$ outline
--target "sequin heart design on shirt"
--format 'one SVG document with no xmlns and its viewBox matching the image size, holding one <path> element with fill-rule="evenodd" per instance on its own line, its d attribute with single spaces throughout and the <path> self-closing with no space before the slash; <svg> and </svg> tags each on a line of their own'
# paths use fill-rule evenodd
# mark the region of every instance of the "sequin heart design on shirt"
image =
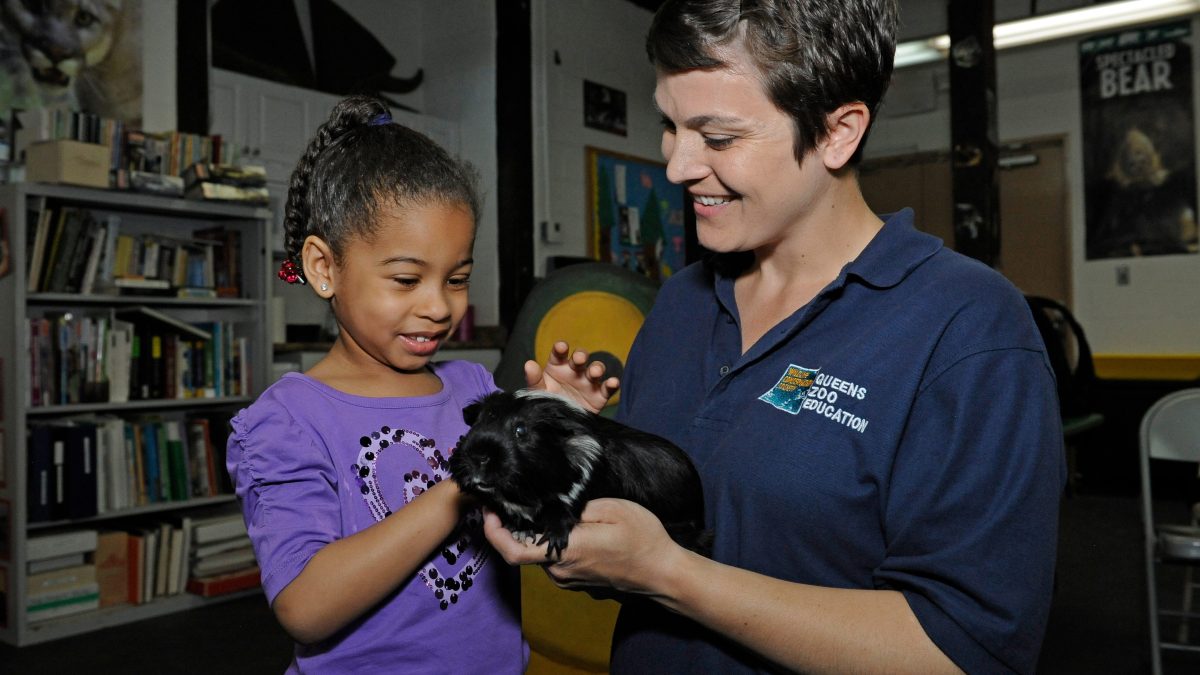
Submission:
<svg viewBox="0 0 1200 675">
<path fill-rule="evenodd" d="M 410 503 L 428 489 L 449 477 L 447 457 L 436 447 L 436 442 L 416 432 L 384 426 L 361 439 L 357 463 L 352 466 L 361 493 L 375 521 L 381 521 L 393 512 L 379 486 L 377 471 L 378 458 L 393 447 L 404 446 L 421 454 L 423 466 L 404 474 L 403 504 Z M 475 544 L 482 539 L 482 514 L 477 510 L 469 513 L 444 542 L 442 549 L 417 572 L 424 584 L 430 589 L 443 611 L 458 603 L 460 595 L 472 587 L 474 577 L 489 560 L 489 548 Z"/>
</svg>

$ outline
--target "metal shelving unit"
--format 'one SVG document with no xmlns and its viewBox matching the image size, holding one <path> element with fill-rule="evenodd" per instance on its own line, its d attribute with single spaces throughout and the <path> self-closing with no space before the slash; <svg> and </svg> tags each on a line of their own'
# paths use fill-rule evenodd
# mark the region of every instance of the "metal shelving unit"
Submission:
<svg viewBox="0 0 1200 675">
<path fill-rule="evenodd" d="M 138 605 L 118 605 L 65 617 L 28 623 L 25 608 L 27 538 L 30 534 L 120 525 L 124 519 L 232 505 L 233 495 L 150 504 L 83 519 L 28 523 L 27 428 L 30 422 L 54 421 L 92 414 L 135 416 L 147 413 L 181 414 L 192 411 L 234 411 L 247 404 L 269 384 L 273 356 L 269 332 L 270 235 L 272 214 L 268 209 L 233 203 L 204 202 L 117 191 L 40 184 L 20 183 L 0 186 L 0 205 L 7 217 L 10 262 L 7 275 L 0 277 L 0 304 L 6 317 L 0 321 L 0 640 L 17 645 L 32 644 L 193 608 L 207 603 L 246 595 L 242 593 L 208 599 L 183 593 Z M 188 322 L 214 320 L 231 321 L 241 327 L 249 341 L 250 396 L 29 406 L 30 377 L 26 318 L 47 311 L 99 312 L 142 304 Z M 241 297 L 237 298 L 182 298 L 147 295 L 87 295 L 28 292 L 26 259 L 29 205 L 43 198 L 66 205 L 88 208 L 97 213 L 117 214 L 137 228 L 176 234 L 220 225 L 239 229 L 241 238 Z"/>
</svg>

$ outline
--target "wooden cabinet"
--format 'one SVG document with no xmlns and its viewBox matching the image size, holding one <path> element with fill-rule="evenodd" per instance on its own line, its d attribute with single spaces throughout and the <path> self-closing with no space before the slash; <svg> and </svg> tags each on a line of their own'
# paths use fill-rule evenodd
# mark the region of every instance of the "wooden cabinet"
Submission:
<svg viewBox="0 0 1200 675">
<path fill-rule="evenodd" d="M 0 360 L 3 388 L 0 398 L 0 640 L 21 646 L 202 605 L 209 600 L 182 592 L 141 604 L 121 604 L 61 617 L 29 621 L 26 594 L 30 537 L 95 529 L 125 529 L 139 520 L 189 515 L 213 508 L 237 510 L 233 494 L 202 494 L 185 489 L 166 498 L 118 508 L 102 507 L 83 517 L 30 515 L 39 485 L 31 484 L 30 430 L 52 424 L 79 424 L 98 417 L 127 422 L 148 415 L 179 419 L 196 414 L 226 421 L 268 385 L 273 349 L 268 333 L 269 210 L 245 205 L 194 201 L 114 191 L 35 184 L 0 185 L 0 208 L 6 216 L 11 265 L 0 279 L 0 303 L 7 317 L 0 325 Z M 41 386 L 42 371 L 36 370 L 30 326 L 51 316 L 63 321 L 88 317 L 105 326 L 132 312 L 163 316 L 189 326 L 217 321 L 239 339 L 236 387 L 230 381 L 208 393 L 191 388 L 115 402 L 109 379 L 89 396 L 33 397 L 32 392 Z M 193 243 L 207 230 L 236 231 L 239 243 L 228 247 L 238 270 L 239 284 L 221 297 L 204 297 L 204 293 L 180 294 L 170 290 L 158 296 L 126 288 L 93 293 L 31 291 L 28 270 L 38 211 L 47 204 L 91 214 L 107 223 L 117 222 L 121 232 Z M 104 372 L 106 362 L 96 355 L 96 370 Z M 90 344 L 106 344 L 100 338 Z"/>
</svg>

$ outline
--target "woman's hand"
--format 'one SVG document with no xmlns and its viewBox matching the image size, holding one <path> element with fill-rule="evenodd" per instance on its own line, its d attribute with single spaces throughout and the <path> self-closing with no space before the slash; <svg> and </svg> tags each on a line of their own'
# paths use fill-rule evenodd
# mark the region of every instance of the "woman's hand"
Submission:
<svg viewBox="0 0 1200 675">
<path fill-rule="evenodd" d="M 658 518 L 644 507 L 630 501 L 606 498 L 589 501 L 582 514 L 581 520 L 571 532 L 566 549 L 559 560 L 547 560 L 547 546 L 529 541 L 515 541 L 511 532 L 503 527 L 498 516 L 485 511 L 484 532 L 489 541 L 501 556 L 511 564 L 540 564 L 559 587 L 575 590 L 608 587 L 621 592 L 660 596 L 668 593 L 673 570 L 678 568 L 678 561 L 691 553 L 671 540 Z"/>
<path fill-rule="evenodd" d="M 530 388 L 543 390 L 572 399 L 592 412 L 598 412 L 605 407 L 621 385 L 617 377 L 605 377 L 605 365 L 597 360 L 588 364 L 588 352 L 577 350 L 568 356 L 570 349 L 566 342 L 559 341 L 554 344 L 547 363 L 544 369 L 534 360 L 527 361 L 525 365 L 525 377 Z"/>
</svg>

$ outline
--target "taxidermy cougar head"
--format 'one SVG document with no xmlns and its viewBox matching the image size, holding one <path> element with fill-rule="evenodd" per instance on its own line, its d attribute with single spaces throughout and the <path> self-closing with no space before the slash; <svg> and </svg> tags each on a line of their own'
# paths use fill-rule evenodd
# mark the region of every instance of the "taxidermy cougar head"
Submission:
<svg viewBox="0 0 1200 675">
<path fill-rule="evenodd" d="M 114 26 L 120 15 L 123 0 L 3 0 L 3 21 L 8 35 L 3 36 L 17 45 L 27 64 L 29 73 L 42 92 L 42 102 L 47 105 L 72 103 L 72 90 L 75 79 L 83 69 L 98 64 L 108 56 L 114 41 Z"/>
</svg>

